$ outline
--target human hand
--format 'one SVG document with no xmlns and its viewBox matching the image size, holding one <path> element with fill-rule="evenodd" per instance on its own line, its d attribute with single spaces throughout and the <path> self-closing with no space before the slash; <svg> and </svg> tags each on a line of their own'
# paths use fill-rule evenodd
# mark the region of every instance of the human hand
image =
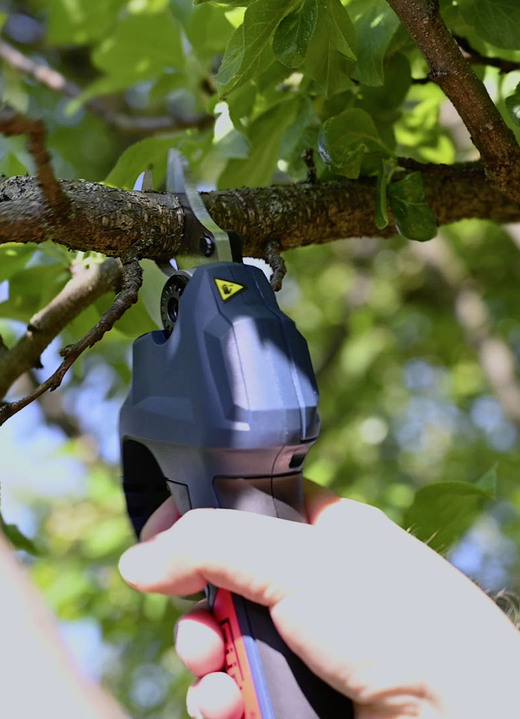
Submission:
<svg viewBox="0 0 520 719">
<path fill-rule="evenodd" d="M 517 672 L 520 665 L 520 635 L 488 597 L 445 560 L 373 508 L 314 488 L 307 494 L 308 525 L 230 510 L 196 509 L 179 519 L 172 501 L 165 502 L 143 530 L 143 542 L 124 554 L 120 566 L 124 579 L 141 591 L 183 595 L 200 591 L 208 582 L 269 607 L 276 628 L 289 647 L 321 678 L 354 700 L 357 719 L 396 719 L 406 717 L 464 719 L 482 719 L 510 713 L 518 705 Z M 225 650 L 218 626 L 206 610 L 198 608 L 179 621 L 175 643 L 180 657 L 199 680 L 188 696 L 189 713 L 209 719 L 235 719 L 242 714 L 241 697 L 232 679 L 221 672 Z"/>
</svg>

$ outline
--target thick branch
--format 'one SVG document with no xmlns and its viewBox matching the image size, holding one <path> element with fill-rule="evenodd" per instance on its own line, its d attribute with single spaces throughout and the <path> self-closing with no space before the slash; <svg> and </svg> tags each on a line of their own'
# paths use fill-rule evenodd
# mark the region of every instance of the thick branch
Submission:
<svg viewBox="0 0 520 719">
<path fill-rule="evenodd" d="M 34 177 L 0 179 L 0 243 L 53 240 L 75 250 L 96 250 L 111 256 L 121 256 L 131 251 L 137 258 L 168 259 L 181 251 L 184 214 L 177 196 L 164 193 L 125 191 L 80 181 L 61 181 L 72 207 L 58 224 L 52 224 Z M 277 239 L 282 250 L 349 237 L 388 237 L 397 234 L 393 225 L 381 231 L 374 225 L 375 203 L 375 178 L 365 178 L 358 181 L 286 184 L 262 188 L 245 188 L 205 193 L 203 197 L 208 210 L 221 227 L 241 233 L 245 242 L 245 251 L 249 256 L 263 257 L 268 240 Z M 520 222 L 520 207 L 496 190 L 485 178 L 480 167 L 424 167 L 424 182 L 427 196 L 440 226 L 467 218 L 489 219 L 499 222 Z"/>
<path fill-rule="evenodd" d="M 33 177 L 15 177 L 0 181 L 0 244 L 7 242 L 21 242 L 53 240 L 73 250 L 98 250 L 110 256 L 119 257 L 132 252 L 140 257 L 170 258 L 178 248 L 182 234 L 183 216 L 179 201 L 173 196 L 162 196 L 156 193 L 129 192 L 82 181 L 62 181 L 61 185 L 71 200 L 68 212 L 58 217 L 49 217 L 47 206 Z"/>
<path fill-rule="evenodd" d="M 84 102 L 85 107 L 101 117 L 118 132 L 135 135 L 147 135 L 159 132 L 180 130 L 190 128 L 203 128 L 211 126 L 215 121 L 212 115 L 202 114 L 187 116 L 166 115 L 162 116 L 132 116 L 110 110 L 99 99 L 93 98 Z M 50 89 L 73 99 L 80 97 L 83 93 L 82 88 L 70 81 L 54 69 L 36 62 L 23 54 L 7 42 L 0 40 L 0 57 L 13 68 L 33 78 Z"/>
<path fill-rule="evenodd" d="M 483 84 L 477 77 L 447 28 L 439 12 L 438 0 L 387 0 L 412 36 L 430 67 L 430 76 L 442 89 L 453 104 L 470 133 L 473 143 L 480 153 L 487 177 L 503 192 L 516 202 L 520 202 L 520 149 L 512 132 L 506 125 Z"/>
<path fill-rule="evenodd" d="M 41 367 L 40 356 L 43 351 L 58 334 L 77 316 L 87 307 L 108 291 L 114 291 L 121 280 L 121 265 L 118 260 L 111 258 L 88 269 L 83 266 L 77 266 L 72 277 L 59 294 L 44 308 L 31 318 L 25 333 L 11 349 L 3 351 L 0 366 L 0 397 L 4 396 L 12 384 L 25 372 L 35 367 Z"/>
</svg>

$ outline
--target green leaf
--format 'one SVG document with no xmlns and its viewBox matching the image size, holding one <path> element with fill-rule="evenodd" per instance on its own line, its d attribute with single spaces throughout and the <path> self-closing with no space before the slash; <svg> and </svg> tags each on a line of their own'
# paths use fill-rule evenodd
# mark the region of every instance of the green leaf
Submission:
<svg viewBox="0 0 520 719">
<path fill-rule="evenodd" d="M 256 85 L 250 81 L 234 91 L 230 96 L 227 101 L 230 117 L 235 127 L 242 128 L 242 119 L 247 117 L 252 113 L 255 102 L 257 90 Z"/>
<path fill-rule="evenodd" d="M 97 68 L 105 73 L 106 77 L 122 87 L 160 75 L 166 70 L 179 69 L 184 63 L 180 32 L 169 12 L 144 14 L 129 14 L 115 26 L 114 32 L 101 43 L 92 53 L 92 59 Z"/>
<path fill-rule="evenodd" d="M 245 82 L 257 68 L 262 66 L 265 62 L 266 52 L 272 53 L 269 43 L 277 27 L 281 21 L 301 0 L 292 0 L 284 4 L 279 0 L 256 0 L 245 12 L 243 25 L 238 28 L 233 35 L 227 48 L 217 78 L 220 94 L 222 95 Z M 239 32 L 241 27 L 243 35 Z"/>
<path fill-rule="evenodd" d="M 156 263 L 150 260 L 144 259 L 139 262 L 143 271 L 143 283 L 139 293 L 139 302 L 142 302 L 149 316 L 152 320 L 159 328 L 163 328 L 163 324 L 160 309 L 160 304 L 163 287 L 165 283 L 165 276 Z"/>
<path fill-rule="evenodd" d="M 520 126 L 520 82 L 516 87 L 514 93 L 505 99 L 505 104 L 511 118 L 516 125 Z"/>
<path fill-rule="evenodd" d="M 339 0 L 318 0 L 318 15 L 315 30 L 310 41 L 307 53 L 305 65 L 306 71 L 316 82 L 328 97 L 343 91 L 353 85 L 350 76 L 356 58 L 355 53 L 355 32 L 347 12 Z"/>
<path fill-rule="evenodd" d="M 432 239 L 437 233 L 437 226 L 435 217 L 425 198 L 422 174 L 418 172 L 413 172 L 405 176 L 402 180 L 392 183 L 388 187 L 388 195 L 396 226 L 400 234 L 409 239 L 420 241 L 426 241 Z"/>
<path fill-rule="evenodd" d="M 483 39 L 499 48 L 518 50 L 520 34 L 520 3 L 516 0 L 458 0 L 458 6 L 465 21 L 474 28 Z"/>
<path fill-rule="evenodd" d="M 319 142 L 319 151 L 324 162 L 331 165 L 335 171 L 355 180 L 359 175 L 364 154 L 369 151 L 378 151 L 387 156 L 391 153 L 381 140 L 372 118 L 364 110 L 357 108 L 351 108 L 327 120 L 324 124 L 320 133 Z"/>
<path fill-rule="evenodd" d="M 389 221 L 387 203 L 387 186 L 396 168 L 396 160 L 393 158 L 382 162 L 377 178 L 376 185 L 376 202 L 375 221 L 376 225 L 380 230 L 387 226 Z"/>
<path fill-rule="evenodd" d="M 302 6 L 285 17 L 278 26 L 273 36 L 273 52 L 278 61 L 289 68 L 297 68 L 304 62 L 310 41 L 315 29 L 318 12 L 318 0 L 305 0 Z"/>
<path fill-rule="evenodd" d="M 325 23 L 329 32 L 331 37 L 331 41 L 336 48 L 338 52 L 348 59 L 352 60 L 356 60 L 356 40 L 354 28 L 346 8 L 342 4 L 340 0 L 320 0 L 324 13 Z"/>
<path fill-rule="evenodd" d="M 40 309 L 47 304 L 63 287 L 70 277 L 70 273 L 65 269 L 61 263 L 54 263 L 35 266 L 28 266 L 12 275 L 9 280 L 9 298 L 4 302 L 0 303 L 0 316 L 26 322 Z"/>
<path fill-rule="evenodd" d="M 194 5 L 201 5 L 206 3 L 215 1 L 219 4 L 229 5 L 235 7 L 246 7 L 252 4 L 258 0 L 194 0 Z"/>
<path fill-rule="evenodd" d="M 10 176 L 22 175 L 32 170 L 33 166 L 33 160 L 27 149 L 26 144 L 25 137 L 0 137 L 0 173 Z M 3 101 L 9 101 L 8 97 L 3 96 Z"/>
<path fill-rule="evenodd" d="M 251 145 L 251 151 L 247 159 L 234 159 L 229 162 L 219 179 L 219 188 L 236 187 L 244 186 L 257 187 L 265 185 L 271 182 L 279 157 L 281 141 L 287 127 L 294 122 L 299 106 L 298 98 L 292 97 L 278 103 L 255 119 L 248 130 L 248 139 Z"/>
<path fill-rule="evenodd" d="M 166 171 L 166 161 L 168 150 L 178 145 L 182 136 L 179 132 L 172 134 L 147 138 L 131 145 L 121 156 L 105 180 L 105 184 L 125 189 L 132 189 L 135 182 L 140 173 L 147 169 L 153 170 L 154 178 L 154 186 L 159 187 L 164 178 Z"/>
<path fill-rule="evenodd" d="M 481 489 L 487 495 L 489 499 L 496 499 L 497 479 L 497 465 L 495 465 L 478 479 L 475 485 Z"/>
<path fill-rule="evenodd" d="M 0 282 L 7 280 L 13 275 L 24 269 L 37 249 L 37 245 L 33 244 L 21 244 L 12 242 L 0 246 Z"/>
<path fill-rule="evenodd" d="M 383 84 L 384 78 L 384 70 L 383 66 L 386 52 L 400 24 L 397 16 L 385 0 L 355 0 L 347 6 L 355 28 L 357 43 L 357 63 L 352 76 L 361 83 L 370 86 L 379 86 Z"/>
<path fill-rule="evenodd" d="M 244 32 L 244 26 L 240 25 L 234 32 L 226 48 L 218 73 L 216 77 L 221 96 L 224 89 L 230 90 L 233 82 L 237 77 L 243 61 L 245 49 Z"/>
<path fill-rule="evenodd" d="M 243 133 L 235 129 L 231 129 L 230 131 L 214 144 L 214 149 L 217 155 L 220 157 L 228 159 L 234 158 L 241 159 L 245 159 L 249 156 L 250 150 L 250 143 Z"/>
<path fill-rule="evenodd" d="M 16 525 L 6 523 L 0 512 L 0 531 L 2 531 L 6 537 L 17 550 L 23 550 L 34 556 L 42 556 L 42 550 L 34 541 L 22 533 Z"/>
<path fill-rule="evenodd" d="M 206 4 L 198 7 L 194 9 L 185 25 L 185 29 L 188 39 L 197 55 L 203 58 L 211 58 L 215 55 L 221 55 L 234 30 L 233 26 L 222 12 L 222 9 L 215 6 Z"/>
<path fill-rule="evenodd" d="M 492 497 L 489 491 L 475 484 L 460 482 L 444 482 L 423 487 L 416 493 L 413 503 L 406 512 L 403 521 L 403 527 L 411 530 L 413 534 L 437 551 L 444 552 L 456 543 L 472 525 L 487 503 Z"/>
<path fill-rule="evenodd" d="M 375 223 L 379 229 L 384 229 L 388 224 L 389 220 L 388 216 L 386 187 L 387 185 L 387 178 L 383 165 L 378 174 L 376 184 L 376 200 Z"/>
<path fill-rule="evenodd" d="M 52 0 L 48 3 L 47 28 L 47 41 L 52 45 L 82 45 L 99 39 L 106 35 L 116 20 L 118 12 L 125 5 L 125 0 L 104 0 L 102 10 L 91 0 Z"/>
</svg>

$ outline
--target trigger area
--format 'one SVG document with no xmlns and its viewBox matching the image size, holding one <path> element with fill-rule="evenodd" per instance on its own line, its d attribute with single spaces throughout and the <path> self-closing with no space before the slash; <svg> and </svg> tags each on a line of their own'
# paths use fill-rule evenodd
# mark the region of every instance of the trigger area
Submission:
<svg viewBox="0 0 520 719">
<path fill-rule="evenodd" d="M 225 508 L 251 512 L 292 521 L 305 522 L 304 504 L 302 486 L 301 473 L 282 477 L 242 478 L 217 477 L 214 481 L 214 486 L 220 507 Z"/>
<path fill-rule="evenodd" d="M 127 506 L 127 510 L 137 538 L 139 538 L 142 528 L 153 513 L 170 495 L 165 478 L 152 452 L 143 444 L 131 439 L 124 439 L 122 449 L 123 471 L 123 487 Z"/>
</svg>

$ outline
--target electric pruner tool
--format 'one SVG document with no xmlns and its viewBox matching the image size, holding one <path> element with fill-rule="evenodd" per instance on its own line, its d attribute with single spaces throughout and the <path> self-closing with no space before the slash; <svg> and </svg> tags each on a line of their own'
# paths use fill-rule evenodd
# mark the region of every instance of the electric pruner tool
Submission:
<svg viewBox="0 0 520 719">
<path fill-rule="evenodd" d="M 165 328 L 139 337 L 133 345 L 133 375 L 130 392 L 121 410 L 120 425 L 124 487 L 129 515 L 137 535 L 152 512 L 171 494 L 181 513 L 200 507 L 224 508 L 254 512 L 292 521 L 306 522 L 303 509 L 302 468 L 305 456 L 319 434 L 318 393 L 307 345 L 291 320 L 279 308 L 269 283 L 261 269 L 242 263 L 238 244 L 212 220 L 188 174 L 187 162 L 175 151 L 169 152 L 166 190 L 177 194 L 186 213 L 183 247 L 187 257 L 177 257 L 178 267 L 162 266 L 169 275 L 161 295 L 161 313 Z M 353 715 L 351 702 L 314 675 L 285 645 L 273 625 L 268 609 L 227 591 L 208 586 L 207 594 L 213 612 L 222 629 L 226 647 L 225 670 L 235 679 L 243 695 L 246 719 L 347 719 Z M 150 174 L 142 173 L 134 189 L 150 189 Z M 266 552 L 276 552 L 266 537 Z"/>
</svg>

